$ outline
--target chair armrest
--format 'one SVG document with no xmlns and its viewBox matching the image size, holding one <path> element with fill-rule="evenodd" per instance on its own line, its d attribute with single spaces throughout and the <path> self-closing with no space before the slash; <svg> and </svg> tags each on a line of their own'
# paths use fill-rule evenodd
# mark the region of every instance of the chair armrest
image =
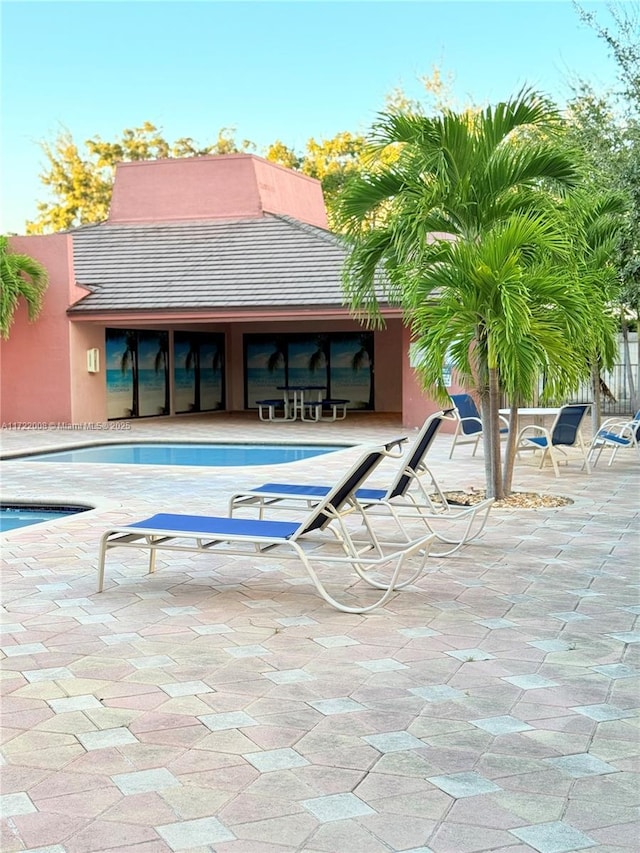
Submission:
<svg viewBox="0 0 640 853">
<path fill-rule="evenodd" d="M 595 436 L 593 441 L 606 434 L 614 434 L 620 436 L 628 435 L 633 436 L 640 425 L 640 420 L 629 420 L 627 421 L 614 418 L 610 418 L 603 422 Z"/>
<path fill-rule="evenodd" d="M 525 441 L 527 436 L 523 435 L 528 431 L 533 431 L 539 435 L 546 437 L 549 442 L 551 441 L 551 438 L 549 430 L 539 425 L 531 424 L 527 425 L 520 430 L 517 437 L 517 444 L 519 445 L 524 436 Z"/>
<path fill-rule="evenodd" d="M 499 419 L 507 429 L 510 429 L 510 423 L 509 419 L 501 415 L 499 415 Z"/>
<path fill-rule="evenodd" d="M 623 419 L 617 418 L 609 418 L 602 422 L 597 432 L 606 431 L 611 432 L 614 428 L 618 427 L 622 427 L 626 426 L 630 422 Z"/>
</svg>

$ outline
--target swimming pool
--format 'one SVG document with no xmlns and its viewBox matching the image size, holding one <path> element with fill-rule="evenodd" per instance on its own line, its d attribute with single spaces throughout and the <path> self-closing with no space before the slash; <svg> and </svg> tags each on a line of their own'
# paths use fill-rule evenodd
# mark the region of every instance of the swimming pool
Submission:
<svg viewBox="0 0 640 853">
<path fill-rule="evenodd" d="M 80 512 L 88 511 L 89 507 L 69 506 L 3 504 L 0 507 L 0 532 L 6 532 L 35 524 L 67 517 Z"/>
<path fill-rule="evenodd" d="M 43 462 L 168 465 L 197 466 L 251 466 L 284 463 L 296 461 L 344 449 L 349 445 L 318 445 L 171 443 L 114 443 L 14 457 L 24 461 Z"/>
</svg>

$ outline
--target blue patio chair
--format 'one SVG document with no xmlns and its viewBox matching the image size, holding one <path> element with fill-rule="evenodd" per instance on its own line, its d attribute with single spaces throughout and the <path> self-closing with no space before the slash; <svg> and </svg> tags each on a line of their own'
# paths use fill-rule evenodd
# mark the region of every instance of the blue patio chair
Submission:
<svg viewBox="0 0 640 853">
<path fill-rule="evenodd" d="M 463 444 L 474 444 L 472 456 L 475 456 L 479 442 L 483 435 L 483 426 L 479 411 L 472 396 L 468 394 L 449 395 L 454 405 L 454 415 L 457 421 L 450 451 L 448 458 L 452 458 L 456 446 Z M 500 429 L 501 438 L 507 437 L 509 430 L 509 421 L 502 416 L 498 416 L 503 425 Z"/>
<path fill-rule="evenodd" d="M 640 459 L 640 409 L 631 420 L 612 418 L 605 420 L 600 427 L 592 442 L 588 458 L 595 468 L 604 448 L 611 448 L 611 455 L 607 466 L 611 465 L 619 450 L 627 448 L 631 450 L 635 449 L 637 455 Z"/>
<path fill-rule="evenodd" d="M 359 508 L 353 498 L 354 493 L 382 460 L 394 452 L 399 440 L 395 440 L 387 445 L 368 449 L 323 499 L 318 501 L 301 522 L 163 513 L 106 531 L 101 538 L 98 565 L 98 592 L 103 590 L 106 552 L 116 548 L 141 548 L 149 551 L 148 572 L 154 572 L 156 551 L 191 551 L 218 554 L 217 572 L 227 556 L 280 558 L 299 559 L 322 598 L 338 610 L 349 613 L 366 613 L 384 604 L 395 592 L 414 582 L 424 570 L 433 535 L 429 533 L 381 552 L 374 550 L 372 542 L 365 549 L 355 542 L 345 519 Z M 360 605 L 341 603 L 329 592 L 317 572 L 329 568 L 342 568 L 341 586 L 352 593 L 353 572 L 372 587 L 382 592 L 374 603 Z M 372 572 L 392 564 L 390 580 L 377 579 Z M 417 566 L 410 570 L 409 577 L 401 581 L 400 576 L 406 564 L 412 557 L 417 557 Z M 336 582 L 337 573 L 333 571 L 330 576 Z M 331 536 L 319 536 L 324 530 Z"/>
<path fill-rule="evenodd" d="M 592 404 L 569 404 L 561 407 L 550 429 L 534 424 L 528 425 L 521 429 L 517 437 L 516 450 L 517 455 L 526 450 L 542 451 L 540 466 L 542 468 L 547 458 L 551 461 L 556 477 L 559 477 L 559 461 L 568 461 L 567 448 L 578 448 L 581 452 L 587 472 L 591 473 L 587 452 L 581 434 L 581 425 Z"/>
<path fill-rule="evenodd" d="M 488 499 L 471 506 L 461 506 L 450 503 L 425 462 L 425 458 L 444 419 L 452 417 L 452 409 L 433 413 L 424 423 L 387 489 L 360 487 L 355 493 L 355 499 L 361 507 L 364 523 L 370 539 L 379 551 L 384 550 L 371 518 L 375 510 L 383 510 L 393 517 L 406 542 L 412 541 L 404 521 L 411 519 L 422 521 L 438 540 L 452 546 L 438 553 L 431 550 L 431 556 L 441 557 L 449 555 L 481 533 L 485 525 L 493 499 Z M 250 490 L 238 492 L 231 496 L 229 504 L 230 517 L 241 508 L 256 508 L 261 519 L 267 509 L 291 510 L 302 502 L 308 510 L 329 493 L 330 486 L 303 483 L 297 484 L 270 482 Z M 428 486 L 422 481 L 428 477 Z"/>
</svg>

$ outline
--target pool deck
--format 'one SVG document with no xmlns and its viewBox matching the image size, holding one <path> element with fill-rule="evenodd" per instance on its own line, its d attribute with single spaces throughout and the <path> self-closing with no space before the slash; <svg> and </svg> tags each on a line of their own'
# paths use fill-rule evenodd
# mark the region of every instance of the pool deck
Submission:
<svg viewBox="0 0 640 853">
<path fill-rule="evenodd" d="M 208 554 L 159 555 L 156 575 L 146 575 L 144 555 L 117 549 L 108 555 L 105 593 L 95 594 L 98 541 L 105 529 L 162 511 L 225 515 L 230 492 L 274 479 L 331 483 L 359 453 L 355 448 L 325 457 L 260 468 L 206 468 L 2 462 L 2 499 L 93 503 L 97 510 L 2 536 L 2 837 L 2 852 L 95 853 L 106 851 L 206 853 L 474 853 L 482 851 L 558 853 L 589 849 L 609 853 L 638 851 L 640 790 L 639 533 L 640 463 L 622 452 L 610 468 L 604 456 L 590 477 L 575 458 L 557 478 L 525 461 L 516 467 L 514 489 L 569 496 L 572 506 L 541 510 L 492 509 L 484 537 L 446 558 L 430 561 L 429 573 L 371 615 L 343 615 L 323 602 L 296 561 L 227 558 L 224 563 Z M 130 430 L 2 430 L 3 453 L 109 440 L 279 441 L 376 442 L 411 432 L 394 417 L 355 415 L 342 422 L 267 424 L 254 417 L 216 415 L 132 422 Z M 449 461 L 450 436 L 438 436 L 427 462 L 445 488 L 483 488 L 483 458 L 462 445 Z M 373 480 L 387 483 L 380 468 Z"/>
</svg>

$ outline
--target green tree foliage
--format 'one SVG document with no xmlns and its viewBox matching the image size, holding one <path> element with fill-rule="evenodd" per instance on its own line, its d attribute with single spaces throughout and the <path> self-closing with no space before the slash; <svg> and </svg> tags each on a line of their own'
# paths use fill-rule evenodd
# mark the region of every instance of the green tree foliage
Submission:
<svg viewBox="0 0 640 853">
<path fill-rule="evenodd" d="M 569 105 L 568 126 L 568 141 L 582 151 L 585 179 L 599 191 L 615 190 L 627 199 L 627 209 L 624 233 L 620 248 L 621 297 L 627 313 L 631 309 L 637 317 L 640 310 L 640 15 L 640 2 L 608 5 L 612 22 L 610 26 L 601 25 L 597 13 L 583 11 L 578 7 L 581 18 L 593 28 L 599 37 L 605 41 L 616 64 L 620 89 L 600 95 L 589 82 L 582 80 L 574 84 L 574 96 Z"/>
<path fill-rule="evenodd" d="M 27 255 L 10 251 L 7 236 L 0 236 L 0 336 L 7 339 L 20 299 L 24 299 L 27 304 L 29 321 L 37 319 L 42 307 L 44 293 L 48 285 L 48 273 L 44 266 L 34 259 Z"/>
<path fill-rule="evenodd" d="M 97 136 L 85 142 L 84 151 L 79 149 L 68 130 L 62 130 L 52 143 L 42 141 L 41 146 L 48 164 L 40 176 L 42 183 L 48 188 L 53 201 L 39 203 L 37 219 L 27 223 L 27 233 L 35 234 L 59 231 L 86 224 L 104 221 L 108 215 L 116 163 L 121 162 L 147 160 L 171 157 L 185 157 L 253 151 L 256 147 L 248 140 L 237 143 L 232 128 L 221 128 L 216 140 L 202 147 L 190 137 L 183 137 L 170 144 L 156 126 L 145 121 L 140 127 L 124 130 L 120 139 L 106 142 Z"/>
<path fill-rule="evenodd" d="M 317 141 L 313 137 L 308 140 L 304 154 L 301 159 L 300 169 L 303 173 L 320 181 L 322 185 L 330 227 L 336 228 L 335 206 L 337 198 L 350 179 L 359 174 L 363 167 L 363 158 L 366 152 L 366 142 L 364 136 L 347 132 L 341 132 L 330 138 Z"/>
<path fill-rule="evenodd" d="M 525 90 L 511 100 L 483 110 L 456 112 L 448 110 L 434 117 L 396 112 L 382 114 L 371 135 L 372 148 L 381 154 L 391 146 L 397 152 L 396 160 L 352 181 L 341 196 L 339 214 L 353 242 L 345 271 L 345 289 L 353 311 L 373 324 L 381 323 L 378 300 L 382 294 L 402 306 L 422 357 L 420 372 L 426 389 L 444 403 L 449 399 L 442 378 L 442 366 L 448 354 L 464 384 L 479 394 L 485 428 L 485 456 L 488 492 L 497 498 L 510 490 L 510 470 L 503 481 L 499 437 L 498 409 L 503 392 L 513 407 L 532 398 L 540 375 L 546 375 L 545 396 L 558 399 L 589 375 L 584 330 L 591 324 L 589 289 L 577 280 L 573 244 L 560 208 L 561 194 L 578 183 L 579 175 L 571 156 L 556 143 L 563 123 L 557 109 L 537 93 Z"/>
<path fill-rule="evenodd" d="M 585 180 L 598 193 L 616 192 L 625 199 L 626 210 L 618 246 L 617 265 L 620 286 L 617 301 L 624 343 L 627 380 L 630 391 L 629 407 L 634 411 L 638 408 L 638 386 L 632 370 L 629 340 L 629 324 L 634 321 L 637 329 L 640 313 L 640 4 L 636 2 L 608 4 L 605 11 L 609 13 L 609 24 L 601 23 L 603 11 L 587 12 L 577 6 L 579 15 L 606 44 L 616 65 L 619 87 L 614 91 L 599 94 L 589 82 L 581 80 L 574 84 L 574 96 L 569 104 L 567 141 L 581 152 Z"/>
</svg>

